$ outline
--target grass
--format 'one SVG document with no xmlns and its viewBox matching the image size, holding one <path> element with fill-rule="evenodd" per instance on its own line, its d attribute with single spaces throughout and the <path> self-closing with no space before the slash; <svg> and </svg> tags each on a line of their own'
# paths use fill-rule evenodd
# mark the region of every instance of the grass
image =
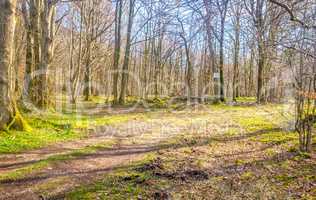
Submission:
<svg viewBox="0 0 316 200">
<path fill-rule="evenodd" d="M 97 127 L 98 126 L 104 126 L 117 124 L 137 119 L 145 120 L 148 116 L 144 114 L 125 114 L 115 115 L 97 116 L 89 117 L 81 115 L 70 114 L 46 113 L 41 115 L 29 114 L 25 114 L 25 117 L 33 129 L 31 132 L 10 130 L 9 132 L 0 132 L 0 154 L 9 153 L 17 153 L 22 151 L 35 149 L 59 142 L 63 142 L 83 138 L 88 135 L 88 129 Z"/>
<path fill-rule="evenodd" d="M 26 150 L 34 149 L 49 145 L 57 142 L 66 141 L 77 139 L 84 137 L 87 134 L 84 132 L 77 131 L 73 129 L 57 130 L 50 126 L 45 127 L 37 128 L 30 132 L 16 131 L 4 132 L 0 132 L 0 153 L 15 153 L 20 152 Z"/>
<path fill-rule="evenodd" d="M 315 175 L 313 175 L 314 165 L 311 161 L 311 156 L 292 150 L 297 148 L 297 134 L 291 131 L 275 130 L 280 119 L 278 114 L 272 111 L 279 108 L 271 105 L 263 106 L 267 110 L 272 112 L 268 117 L 264 112 L 254 112 L 259 108 L 253 107 L 229 106 L 221 104 L 209 106 L 215 111 L 227 111 L 229 115 L 233 118 L 234 122 L 244 129 L 244 134 L 265 130 L 262 134 L 246 137 L 244 143 L 240 141 L 242 145 L 256 144 L 257 148 L 273 144 L 272 146 L 262 151 L 255 152 L 255 156 L 248 157 L 248 154 L 240 154 L 246 157 L 231 158 L 227 157 L 223 157 L 227 165 L 234 166 L 228 173 L 217 176 L 215 175 L 204 181 L 187 181 L 183 184 L 177 180 L 161 177 L 157 177 L 155 173 L 151 171 L 147 171 L 143 172 L 135 171 L 133 167 L 124 168 L 105 176 L 103 180 L 87 186 L 83 186 L 76 189 L 67 196 L 67 199 L 135 199 L 139 198 L 148 199 L 152 199 L 157 191 L 168 191 L 172 197 L 180 199 L 197 199 L 201 198 L 208 199 L 259 199 L 263 198 L 272 199 L 312 199 L 314 191 L 299 187 L 306 187 L 315 181 Z M 212 155 L 222 151 L 215 151 L 208 143 L 202 144 L 196 136 L 180 135 L 169 140 L 167 144 L 176 147 L 171 150 L 167 150 L 159 153 L 159 157 L 162 159 L 163 167 L 159 173 L 180 172 L 183 170 L 192 168 L 207 171 L 210 167 L 210 163 L 215 162 L 221 162 L 222 158 L 216 161 L 212 160 Z M 212 145 L 230 153 L 229 148 L 233 141 L 222 143 L 212 140 Z M 240 133 L 238 128 L 233 127 L 223 134 L 228 138 Z M 284 160 L 279 155 L 283 153 L 290 153 L 297 156 L 288 158 Z M 178 144 L 188 144 L 182 147 Z M 283 144 L 288 145 L 283 148 Z"/>
<path fill-rule="evenodd" d="M 19 179 L 23 179 L 28 175 L 35 171 L 38 171 L 48 166 L 49 164 L 50 163 L 46 161 L 42 161 L 37 163 L 26 167 L 21 168 L 17 170 L 12 171 L 8 173 L 0 174 L 0 182 L 8 182 L 13 181 Z"/>
<path fill-rule="evenodd" d="M 256 97 L 238 97 L 236 98 L 237 102 L 252 103 L 256 102 Z"/>
<path fill-rule="evenodd" d="M 259 130 L 263 130 L 272 129 L 276 127 L 273 122 L 266 118 L 262 116 L 255 116 L 249 117 L 247 116 L 245 117 L 242 116 L 235 119 L 239 125 L 245 129 L 246 131 L 251 132 Z"/>
<path fill-rule="evenodd" d="M 51 142 L 69 140 L 79 137 L 87 129 L 92 127 L 124 123 L 130 120 L 143 121 L 154 119 L 168 122 L 179 127 L 189 124 L 196 124 L 207 119 L 210 126 L 228 124 L 228 120 L 232 121 L 231 126 L 220 127 L 220 134 L 214 135 L 212 131 L 200 135 L 195 131 L 191 132 L 186 130 L 156 144 L 159 150 L 149 154 L 143 160 L 115 167 L 113 171 L 91 184 L 79 186 L 66 195 L 66 199 L 154 199 L 161 192 L 167 192 L 171 199 L 311 199 L 315 192 L 311 188 L 316 181 L 314 173 L 315 167 L 312 155 L 297 152 L 297 133 L 277 130 L 280 117 L 276 111 L 281 106 L 266 105 L 257 107 L 235 106 L 229 106 L 223 104 L 209 105 L 210 113 L 177 113 L 158 113 L 154 116 L 150 113 L 128 114 L 123 114 L 89 117 L 85 116 L 48 114 L 41 119 L 37 116 L 27 116 L 34 130 L 51 131 L 52 136 L 42 136 L 56 138 L 47 140 Z M 44 173 L 48 167 L 52 167 L 56 164 L 77 159 L 79 164 L 81 158 L 112 147 L 115 142 L 111 141 L 90 146 L 67 153 L 51 156 L 38 162 L 7 173 L 0 175 L 0 181 L 17 180 Z M 58 177 L 52 181 L 40 183 L 37 191 L 42 194 L 68 181 L 63 177 Z M 207 173 L 209 178 L 203 179 L 193 178 L 185 173 L 190 170 Z M 17 136 L 16 144 L 25 144 L 31 137 L 38 137 L 32 135 L 22 141 L 21 136 Z M 39 146 L 48 143 L 35 138 Z M 20 150 L 29 147 L 19 147 Z M 156 164 L 159 159 L 159 168 Z M 244 137 L 238 137 L 245 133 Z M 150 141 L 142 138 L 146 142 Z M 149 133 L 153 135 L 158 133 Z"/>
</svg>

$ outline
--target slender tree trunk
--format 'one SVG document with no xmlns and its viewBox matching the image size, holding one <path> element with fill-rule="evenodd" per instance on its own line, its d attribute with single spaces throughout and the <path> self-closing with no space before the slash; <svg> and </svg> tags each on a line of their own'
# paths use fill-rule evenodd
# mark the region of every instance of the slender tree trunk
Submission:
<svg viewBox="0 0 316 200">
<path fill-rule="evenodd" d="M 24 1 L 22 5 L 22 10 L 23 16 L 26 32 L 26 43 L 25 66 L 25 75 L 24 80 L 25 80 L 23 88 L 23 96 L 29 97 L 30 93 L 31 95 L 32 81 L 31 74 L 33 70 L 32 57 L 33 59 L 32 44 L 32 27 L 31 25 L 29 11 L 28 13 L 27 8 L 26 1 Z"/>
<path fill-rule="evenodd" d="M 40 39 L 39 18 L 39 0 L 30 0 L 30 24 L 32 32 L 33 46 L 32 45 L 33 63 L 33 68 L 34 72 L 38 72 L 40 68 L 40 43 L 39 39 Z M 40 81 L 38 76 L 34 74 L 31 78 L 32 80 L 32 86 L 29 91 L 29 95 L 32 100 L 35 104 L 39 104 L 38 97 L 38 92 L 40 89 Z"/>
<path fill-rule="evenodd" d="M 184 41 L 185 50 L 186 54 L 187 66 L 186 83 L 188 88 L 187 89 L 187 101 L 189 102 L 191 101 L 192 91 L 192 82 L 193 70 L 190 57 L 189 47 L 185 38 L 183 37 L 182 37 Z"/>
<path fill-rule="evenodd" d="M 51 9 L 49 3 L 46 1 L 42 1 L 41 16 L 40 21 L 41 19 L 41 27 L 42 31 L 41 40 L 41 48 L 40 77 L 40 85 L 38 93 L 39 95 L 39 106 L 42 108 L 46 108 L 48 107 L 49 93 L 48 75 L 48 71 L 51 59 L 51 54 L 50 50 L 51 50 L 52 41 L 50 37 L 49 32 L 50 25 L 48 19 L 49 21 L 50 9 Z"/>
<path fill-rule="evenodd" d="M 220 53 L 219 64 L 220 82 L 220 101 L 224 102 L 225 101 L 224 86 L 224 33 L 225 27 L 224 23 L 225 19 L 222 18 L 221 21 L 220 42 L 219 40 L 220 46 Z"/>
<path fill-rule="evenodd" d="M 118 88 L 119 68 L 120 53 L 121 41 L 121 24 L 122 14 L 123 0 L 117 0 L 116 6 L 115 17 L 115 46 L 114 50 L 113 67 L 114 74 L 113 77 L 113 91 L 114 103 L 117 103 L 118 101 Z"/>
<path fill-rule="evenodd" d="M 236 101 L 236 99 L 238 96 L 239 90 L 238 80 L 239 62 L 239 58 L 240 40 L 240 13 L 239 8 L 236 9 L 238 9 L 236 14 L 235 29 L 235 34 L 234 51 L 234 55 L 233 80 L 233 101 Z"/>
<path fill-rule="evenodd" d="M 264 99 L 263 90 L 263 75 L 265 63 L 265 52 L 264 47 L 265 49 L 264 40 L 264 28 L 263 13 L 263 8 L 264 0 L 257 0 L 256 9 L 256 24 L 257 32 L 258 52 L 258 69 L 257 88 L 257 95 L 256 93 L 257 99 L 257 103 L 262 103 L 262 102 Z"/>
<path fill-rule="evenodd" d="M 90 47 L 90 43 L 88 48 L 87 46 L 87 48 L 85 64 L 84 82 L 85 83 L 84 88 L 83 95 L 84 93 L 84 100 L 87 101 L 89 100 L 90 94 L 91 83 L 90 80 L 91 75 L 90 62 L 90 54 L 91 52 Z"/>
<path fill-rule="evenodd" d="M 130 0 L 129 4 L 129 14 L 128 21 L 127 34 L 127 38 L 125 52 L 123 67 L 122 77 L 121 86 L 121 94 L 120 92 L 119 102 L 120 104 L 124 104 L 125 103 L 125 99 L 127 87 L 128 77 L 128 68 L 130 59 L 131 41 L 131 35 L 133 23 L 134 11 L 135 1 L 137 0 Z"/>
</svg>

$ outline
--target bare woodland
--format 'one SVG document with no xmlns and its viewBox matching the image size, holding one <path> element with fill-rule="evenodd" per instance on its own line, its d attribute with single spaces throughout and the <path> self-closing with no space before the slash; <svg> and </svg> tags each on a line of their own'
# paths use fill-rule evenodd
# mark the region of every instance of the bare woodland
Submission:
<svg viewBox="0 0 316 200">
<path fill-rule="evenodd" d="M 293 103 L 294 128 L 298 136 L 299 150 L 303 152 L 313 152 L 312 141 L 316 117 L 316 1 L 310 0 L 133 0 L 0 0 L 0 129 L 5 131 L 14 130 L 33 131 L 24 112 L 30 112 L 34 109 L 44 111 L 58 108 L 60 96 L 75 109 L 77 103 L 83 101 L 89 102 L 96 96 L 104 97 L 102 104 L 116 106 L 129 105 L 132 98 L 143 103 L 150 100 L 168 97 L 184 102 L 188 105 L 199 104 L 237 104 L 238 99 L 244 97 L 256 97 L 255 105 Z"/>
</svg>

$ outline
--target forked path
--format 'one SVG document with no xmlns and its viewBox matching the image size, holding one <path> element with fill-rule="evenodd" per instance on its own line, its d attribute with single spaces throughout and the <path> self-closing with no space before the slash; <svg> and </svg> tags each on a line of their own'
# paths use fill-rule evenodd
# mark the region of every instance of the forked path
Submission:
<svg viewBox="0 0 316 200">
<path fill-rule="evenodd" d="M 150 115 L 149 119 L 139 121 L 136 119 L 123 123 L 98 129 L 87 138 L 80 140 L 57 144 L 44 148 L 16 154 L 0 155 L 0 174 L 2 177 L 0 180 L 0 199 L 55 199 L 62 198 L 65 192 L 71 191 L 74 187 L 92 182 L 104 177 L 104 175 L 114 169 L 127 167 L 132 162 L 142 159 L 148 153 L 157 151 L 162 148 L 168 148 L 172 147 L 169 140 L 181 134 L 185 134 L 212 131 L 217 132 L 214 128 L 217 123 L 219 126 L 223 116 L 217 115 L 215 113 L 201 111 L 192 113 L 184 112 L 169 113 L 160 112 Z M 207 124 L 211 125 L 212 130 L 208 129 Z"/>
</svg>

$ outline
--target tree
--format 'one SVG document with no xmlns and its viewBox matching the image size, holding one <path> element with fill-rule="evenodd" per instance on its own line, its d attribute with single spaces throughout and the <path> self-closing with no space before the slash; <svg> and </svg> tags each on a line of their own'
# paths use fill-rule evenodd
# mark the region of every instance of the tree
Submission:
<svg viewBox="0 0 316 200">
<path fill-rule="evenodd" d="M 240 42 L 240 27 L 241 29 L 240 21 L 242 9 L 240 2 L 237 2 L 235 6 L 234 8 L 233 6 L 234 18 L 234 30 L 235 34 L 234 41 L 234 48 L 233 75 L 233 86 L 232 84 L 233 90 L 233 101 L 236 101 L 236 99 L 239 95 L 239 80 L 238 82 L 239 76 L 239 60 Z"/>
<path fill-rule="evenodd" d="M 247 6 L 247 3 L 245 7 L 252 18 L 256 31 L 257 48 L 258 52 L 258 62 L 257 83 L 257 91 L 256 95 L 257 99 L 257 103 L 261 103 L 264 101 L 263 88 L 264 83 L 263 80 L 264 74 L 264 69 L 266 61 L 265 42 L 265 21 L 264 14 L 265 0 L 250 0 L 250 6 Z"/>
<path fill-rule="evenodd" d="M 12 61 L 13 45 L 13 40 L 15 32 L 15 26 L 16 18 L 15 20 L 16 6 L 16 0 L 4 0 L 0 2 L 0 58 L 0 91 L 1 95 L 0 104 L 0 130 L 8 129 L 14 126 L 15 128 L 23 130 L 30 130 L 30 128 L 21 115 L 16 104 L 14 96 L 14 92 L 10 90 L 11 81 L 14 81 L 10 77 L 11 71 L 14 70 L 12 66 L 13 60 Z"/>
<path fill-rule="evenodd" d="M 219 43 L 220 47 L 219 48 L 220 54 L 219 63 L 220 81 L 220 99 L 223 103 L 225 101 L 224 84 L 224 41 L 225 27 L 225 23 L 228 6 L 229 0 L 218 0 L 215 2 L 217 7 L 220 14 L 220 28 Z"/>
<path fill-rule="evenodd" d="M 118 101 L 118 88 L 119 68 L 120 53 L 121 43 L 121 27 L 123 4 L 123 0 L 117 0 L 116 4 L 115 15 L 115 43 L 113 59 L 113 69 L 114 73 L 113 78 L 113 89 L 114 103 L 117 103 Z"/>
<path fill-rule="evenodd" d="M 192 91 L 192 82 L 193 70 L 190 55 L 190 53 L 188 41 L 185 35 L 185 31 L 183 22 L 178 17 L 178 21 L 180 25 L 180 31 L 179 35 L 182 40 L 183 40 L 185 53 L 186 55 L 187 69 L 186 78 L 187 96 L 187 101 L 189 102 L 191 101 Z"/>
<path fill-rule="evenodd" d="M 128 68 L 130 60 L 131 41 L 132 27 L 133 26 L 134 10 L 136 0 L 130 0 L 129 3 L 129 9 L 127 33 L 126 45 L 125 52 L 123 67 L 122 73 L 121 90 L 120 96 L 119 99 L 119 103 L 122 104 L 125 102 L 126 91 L 127 87 L 128 79 Z"/>
</svg>

